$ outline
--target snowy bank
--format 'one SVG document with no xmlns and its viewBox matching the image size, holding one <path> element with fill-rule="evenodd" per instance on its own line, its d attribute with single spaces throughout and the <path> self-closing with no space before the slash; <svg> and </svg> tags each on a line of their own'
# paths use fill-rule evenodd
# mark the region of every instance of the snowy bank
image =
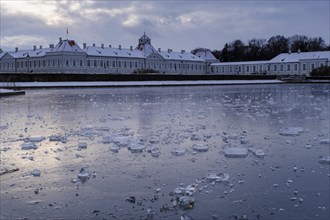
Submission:
<svg viewBox="0 0 330 220">
<path fill-rule="evenodd" d="M 3 96 L 16 95 L 21 94 L 25 94 L 25 91 L 18 91 L 6 89 L 0 89 L 0 97 Z"/>
<path fill-rule="evenodd" d="M 284 83 L 279 80 L 197 80 L 195 81 L 114 81 L 80 82 L 15 82 L 15 88 L 43 88 L 48 87 L 46 88 L 57 87 L 121 87 L 142 86 L 179 86 L 183 85 L 183 86 L 206 85 L 229 85 L 252 84 L 267 84 Z M 1 88 L 11 88 L 11 85 L 1 84 L 0 85 Z"/>
</svg>

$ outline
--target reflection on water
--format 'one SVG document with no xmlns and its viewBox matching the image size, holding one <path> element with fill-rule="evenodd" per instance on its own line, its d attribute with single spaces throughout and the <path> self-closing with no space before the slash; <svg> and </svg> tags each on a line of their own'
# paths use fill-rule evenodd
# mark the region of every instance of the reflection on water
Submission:
<svg viewBox="0 0 330 220">
<path fill-rule="evenodd" d="M 1 219 L 14 218 L 68 218 L 171 219 L 190 218 L 197 219 L 260 219 L 326 219 L 329 215 L 329 162 L 319 160 L 330 155 L 329 132 L 329 97 L 330 85 L 320 84 L 286 84 L 278 85 L 203 86 L 195 87 L 172 87 L 28 90 L 25 96 L 0 98 L 1 170 L 19 168 L 19 171 L 1 175 Z M 35 142 L 37 149 L 21 150 L 22 143 Z M 29 175 L 35 168 L 41 171 L 40 178 Z M 222 181 L 220 177 L 229 174 L 229 181 Z M 78 143 L 86 143 L 87 148 L 79 148 Z M 224 154 L 225 149 L 230 149 L 229 153 Z"/>
</svg>

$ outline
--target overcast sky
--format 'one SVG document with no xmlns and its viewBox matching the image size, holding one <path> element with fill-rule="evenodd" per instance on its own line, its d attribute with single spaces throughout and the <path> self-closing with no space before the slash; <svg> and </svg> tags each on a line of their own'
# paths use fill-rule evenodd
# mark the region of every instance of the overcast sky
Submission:
<svg viewBox="0 0 330 220">
<path fill-rule="evenodd" d="M 205 47 L 211 49 L 222 49 L 225 43 L 240 39 L 246 42 L 253 38 L 263 38 L 267 39 L 275 35 L 283 35 L 287 37 L 298 34 L 310 37 L 322 37 L 329 45 L 330 31 L 330 0 L 261 0 L 255 1 L 245 0 L 241 1 L 237 0 L 226 1 L 216 0 L 171 0 L 137 0 L 133 1 L 125 0 L 108 1 L 102 0 L 60 0 L 0 0 L 0 46 L 4 51 L 13 50 L 16 46 L 20 49 L 31 49 L 34 45 L 47 47 L 52 43 L 56 44 L 59 37 L 67 38 L 66 30 L 69 30 L 69 39 L 74 39 L 82 48 L 82 43 L 99 45 L 103 43 L 108 46 L 110 44 L 117 48 L 119 44 L 128 49 L 130 45 L 136 47 L 138 38 L 145 32 L 151 38 L 153 46 L 165 50 L 170 48 L 176 51 L 184 49 L 189 51 L 197 47 Z"/>
</svg>

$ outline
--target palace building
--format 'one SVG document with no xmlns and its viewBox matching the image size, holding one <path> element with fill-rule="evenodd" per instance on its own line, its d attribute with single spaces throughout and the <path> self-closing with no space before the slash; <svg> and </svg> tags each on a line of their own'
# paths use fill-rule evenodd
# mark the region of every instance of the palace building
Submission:
<svg viewBox="0 0 330 220">
<path fill-rule="evenodd" d="M 59 37 L 59 41 L 56 45 L 52 44 L 47 48 L 33 46 L 33 49 L 27 50 L 20 50 L 16 47 L 14 51 L 6 52 L 0 50 L 0 73 L 20 73 L 24 74 L 31 73 L 56 73 L 110 74 L 130 74 L 150 71 L 156 74 L 182 74 L 201 75 L 206 74 L 249 75 L 253 74 L 276 75 L 308 75 L 315 68 L 323 66 L 330 66 L 330 51 L 291 53 L 287 53 L 281 54 L 268 61 L 230 62 L 222 63 L 213 56 L 210 50 L 206 49 L 200 49 L 194 54 L 184 51 L 176 52 L 169 49 L 165 52 L 159 48 L 155 49 L 151 43 L 151 39 L 145 34 L 138 41 L 138 45 L 134 48 L 122 48 L 120 45 L 116 48 L 102 44 L 99 46 L 94 45 L 88 46 L 84 43 L 81 48 L 74 40 L 63 40 Z"/>
</svg>

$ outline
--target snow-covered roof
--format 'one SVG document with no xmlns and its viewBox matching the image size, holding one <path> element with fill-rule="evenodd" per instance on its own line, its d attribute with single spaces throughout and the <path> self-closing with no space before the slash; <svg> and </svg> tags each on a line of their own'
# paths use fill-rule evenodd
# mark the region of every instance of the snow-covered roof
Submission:
<svg viewBox="0 0 330 220">
<path fill-rule="evenodd" d="M 144 56 L 142 52 L 138 50 L 133 50 L 129 49 L 106 47 L 103 48 L 101 47 L 88 46 L 83 50 L 88 54 L 86 55 L 95 56 L 99 56 L 116 57 L 120 57 L 139 58 L 144 58 Z"/>
<path fill-rule="evenodd" d="M 3 51 L 0 53 L 0 59 L 7 53 Z"/>
<path fill-rule="evenodd" d="M 207 62 L 219 62 L 219 60 L 217 60 L 209 49 L 208 49 L 202 48 L 204 49 L 198 49 L 195 55 L 199 57 Z"/>
<path fill-rule="evenodd" d="M 196 61 L 204 61 L 204 60 L 191 53 L 183 52 L 164 51 L 158 52 L 158 54 L 162 56 L 165 60 L 179 60 Z"/>
<path fill-rule="evenodd" d="M 216 63 L 212 63 L 211 66 L 224 66 L 239 65 L 254 65 L 265 64 L 269 62 L 270 61 L 243 61 L 241 62 L 226 62 Z"/>
<path fill-rule="evenodd" d="M 51 48 L 44 48 L 40 49 L 30 50 L 25 50 L 11 51 L 7 53 L 13 57 L 13 58 L 17 58 L 32 57 L 41 57 L 45 55 L 45 53 L 51 51 Z"/>
<path fill-rule="evenodd" d="M 282 53 L 270 60 L 271 63 L 288 62 L 298 62 L 299 60 L 310 59 L 326 59 L 330 60 L 330 51 L 317 51 L 315 52 L 309 52 L 291 53 Z"/>
<path fill-rule="evenodd" d="M 62 40 L 50 51 L 53 52 L 83 52 L 83 51 L 79 46 L 74 40 Z"/>
</svg>

